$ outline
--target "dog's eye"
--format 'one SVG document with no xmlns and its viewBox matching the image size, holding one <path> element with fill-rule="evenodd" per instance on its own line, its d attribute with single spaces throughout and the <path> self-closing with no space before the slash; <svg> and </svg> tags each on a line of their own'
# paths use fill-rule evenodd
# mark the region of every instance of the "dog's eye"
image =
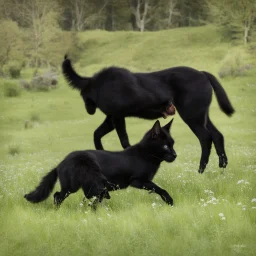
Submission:
<svg viewBox="0 0 256 256">
<path fill-rule="evenodd" d="M 168 149 L 169 149 L 168 145 L 164 145 L 163 148 L 167 150 Z"/>
</svg>

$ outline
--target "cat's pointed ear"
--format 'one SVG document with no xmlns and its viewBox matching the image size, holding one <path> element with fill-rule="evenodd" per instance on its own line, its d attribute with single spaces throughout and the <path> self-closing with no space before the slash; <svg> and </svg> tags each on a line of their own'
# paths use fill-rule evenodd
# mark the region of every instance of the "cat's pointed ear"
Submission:
<svg viewBox="0 0 256 256">
<path fill-rule="evenodd" d="M 169 133 L 170 131 L 170 129 L 172 125 L 174 118 L 172 120 L 163 127 L 161 127 Z"/>
<path fill-rule="evenodd" d="M 159 135 L 161 131 L 160 121 L 159 123 L 158 119 L 153 126 L 151 130 L 151 137 L 153 138 L 157 138 Z"/>
</svg>

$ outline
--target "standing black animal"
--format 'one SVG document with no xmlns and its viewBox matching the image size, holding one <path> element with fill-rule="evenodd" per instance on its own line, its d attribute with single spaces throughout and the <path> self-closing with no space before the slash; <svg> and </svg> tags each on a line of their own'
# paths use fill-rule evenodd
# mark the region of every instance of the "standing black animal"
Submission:
<svg viewBox="0 0 256 256">
<path fill-rule="evenodd" d="M 212 89 L 214 90 L 220 107 L 223 112 L 229 116 L 233 114 L 234 110 L 230 102 L 224 89 L 214 76 L 208 72 L 200 71 L 187 67 L 176 67 L 160 71 L 148 73 L 134 73 L 122 68 L 112 67 L 104 69 L 92 77 L 82 77 L 77 74 L 72 67 L 70 60 L 65 55 L 65 59 L 62 65 L 63 73 L 70 85 L 74 88 L 79 90 L 84 101 L 88 113 L 93 115 L 98 107 L 106 116 L 106 120 L 94 131 L 94 141 L 96 149 L 103 149 L 101 138 L 108 133 L 115 129 L 116 130 L 123 148 L 130 146 L 126 130 L 125 117 L 131 116 L 148 119 L 155 119 L 169 114 L 168 109 L 171 103 L 175 105 L 179 114 L 184 121 L 190 128 L 200 141 L 202 151 L 199 168 L 199 172 L 203 173 L 208 162 L 212 143 L 213 142 L 219 157 L 219 167 L 226 168 L 228 161 L 224 147 L 224 137 L 213 124 L 209 117 L 209 108 L 212 98 Z"/>
<path fill-rule="evenodd" d="M 156 173 L 162 161 L 172 162 L 176 159 L 176 154 L 173 148 L 174 141 L 170 135 L 171 120 L 168 124 L 161 128 L 159 121 L 156 121 L 152 129 L 147 132 L 139 143 L 120 152 L 111 152 L 99 150 L 94 150 L 76 151 L 71 153 L 55 168 L 44 177 L 39 185 L 35 190 L 24 196 L 28 201 L 35 203 L 45 200 L 50 194 L 58 178 L 60 179 L 61 191 L 54 194 L 54 200 L 55 204 L 60 205 L 63 201 L 70 193 L 74 193 L 81 187 L 86 198 L 90 198 L 96 196 L 93 206 L 96 207 L 96 203 L 101 201 L 105 198 L 110 198 L 108 192 L 118 188 L 123 189 L 131 186 L 136 188 L 149 190 L 159 194 L 164 201 L 168 204 L 173 205 L 173 200 L 167 192 L 152 182 L 152 180 Z"/>
</svg>

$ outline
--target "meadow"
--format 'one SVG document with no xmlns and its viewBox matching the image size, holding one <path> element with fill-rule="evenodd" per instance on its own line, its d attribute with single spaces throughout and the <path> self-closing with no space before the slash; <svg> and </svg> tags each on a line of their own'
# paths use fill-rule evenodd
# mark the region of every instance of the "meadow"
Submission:
<svg viewBox="0 0 256 256">
<path fill-rule="evenodd" d="M 213 146 L 207 170 L 201 176 L 197 171 L 201 150 L 198 140 L 176 113 L 172 131 L 178 158 L 172 163 L 163 163 L 154 180 L 160 186 L 166 189 L 174 199 L 174 208 L 164 204 L 159 196 L 131 188 L 120 191 L 111 192 L 111 200 L 105 200 L 94 214 L 83 200 L 82 190 L 70 196 L 57 211 L 54 207 L 52 196 L 40 204 L 30 204 L 22 196 L 33 189 L 44 175 L 70 152 L 74 150 L 93 149 L 93 133 L 105 117 L 98 109 L 94 116 L 88 116 L 78 92 L 70 89 L 60 74 L 57 89 L 46 92 L 37 92 L 23 91 L 19 97 L 5 97 L 3 91 L 5 80 L 0 80 L 0 235 L 0 255 L 63 255 L 238 255 L 255 255 L 256 251 L 256 80 L 256 62 L 243 45 L 234 45 L 222 39 L 216 28 L 211 26 L 196 28 L 185 28 L 139 34 L 135 32 L 110 32 L 96 31 L 84 32 L 80 35 L 86 46 L 79 63 L 74 66 L 79 73 L 88 76 L 107 66 L 114 65 L 128 68 L 134 71 L 151 71 L 180 65 L 189 66 L 210 72 L 217 76 L 222 65 L 229 65 L 227 61 L 235 57 L 253 65 L 253 69 L 248 71 L 246 75 L 219 79 L 227 92 L 236 112 L 230 119 L 220 111 L 214 95 L 210 110 L 211 120 L 225 136 L 226 150 L 229 160 L 227 168 L 223 170 L 218 167 L 218 159 Z M 152 125 L 152 121 L 130 118 L 126 122 L 131 144 L 137 143 Z M 122 150 L 116 133 L 112 132 L 103 139 L 103 144 L 107 150 Z M 32 79 L 32 70 L 24 69 L 22 73 L 23 79 Z M 25 130 L 26 119 L 32 124 Z M 160 119 L 161 125 L 167 124 L 168 120 Z M 58 183 L 54 191 L 59 189 Z"/>
</svg>

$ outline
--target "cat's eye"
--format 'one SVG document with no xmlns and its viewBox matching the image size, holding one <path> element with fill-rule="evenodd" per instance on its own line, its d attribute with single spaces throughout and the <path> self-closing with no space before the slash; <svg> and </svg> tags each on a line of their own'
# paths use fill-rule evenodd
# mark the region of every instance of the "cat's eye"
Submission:
<svg viewBox="0 0 256 256">
<path fill-rule="evenodd" d="M 167 150 L 168 149 L 169 149 L 168 145 L 164 145 L 163 148 Z"/>
</svg>

